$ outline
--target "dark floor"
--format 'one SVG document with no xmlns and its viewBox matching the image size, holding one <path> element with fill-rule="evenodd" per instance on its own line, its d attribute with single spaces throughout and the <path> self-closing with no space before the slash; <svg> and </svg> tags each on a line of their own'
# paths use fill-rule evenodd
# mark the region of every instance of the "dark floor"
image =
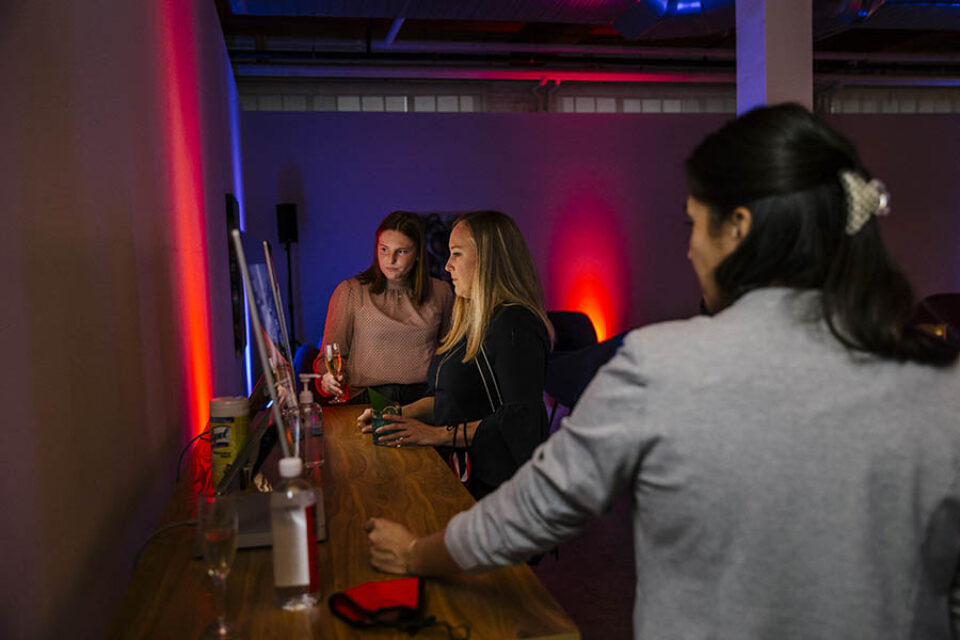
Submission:
<svg viewBox="0 0 960 640">
<path fill-rule="evenodd" d="M 632 626 L 631 622 L 635 581 L 635 566 L 633 549 L 630 494 L 624 494 L 615 501 L 609 513 L 591 522 L 579 536 L 559 546 L 559 559 L 549 554 L 532 569 L 578 626 L 584 640 L 610 640 L 632 638 Z"/>
</svg>

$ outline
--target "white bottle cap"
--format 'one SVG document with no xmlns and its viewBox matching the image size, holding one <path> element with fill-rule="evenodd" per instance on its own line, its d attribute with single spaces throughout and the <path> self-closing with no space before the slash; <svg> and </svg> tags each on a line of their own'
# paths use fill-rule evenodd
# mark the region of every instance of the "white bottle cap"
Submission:
<svg viewBox="0 0 960 640">
<path fill-rule="evenodd" d="M 281 477 L 286 478 L 290 478 L 299 477 L 302 472 L 302 461 L 299 456 L 281 458 L 279 462 L 279 469 Z"/>
</svg>

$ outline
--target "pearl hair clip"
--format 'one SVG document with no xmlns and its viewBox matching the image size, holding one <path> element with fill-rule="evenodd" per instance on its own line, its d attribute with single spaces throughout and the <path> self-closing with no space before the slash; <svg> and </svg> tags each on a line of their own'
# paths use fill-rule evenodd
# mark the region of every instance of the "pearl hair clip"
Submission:
<svg viewBox="0 0 960 640">
<path fill-rule="evenodd" d="M 839 178 L 846 197 L 847 211 L 847 217 L 845 231 L 848 235 L 854 235 L 859 231 L 871 216 L 881 216 L 888 215 L 890 210 L 890 195 L 885 185 L 877 179 L 873 179 L 868 182 L 858 173 L 848 170 L 844 170 L 839 173 Z"/>
</svg>

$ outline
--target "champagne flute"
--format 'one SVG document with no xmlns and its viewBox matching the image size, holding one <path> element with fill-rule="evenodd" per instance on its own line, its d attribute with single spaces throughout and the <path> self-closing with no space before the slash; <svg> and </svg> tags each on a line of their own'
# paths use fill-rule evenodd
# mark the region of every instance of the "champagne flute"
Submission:
<svg viewBox="0 0 960 640">
<path fill-rule="evenodd" d="M 328 371 L 341 385 L 343 381 L 342 376 L 343 362 L 339 344 L 335 342 L 325 345 L 325 358 Z M 342 395 L 338 394 L 329 402 L 334 403 L 343 403 Z"/>
<path fill-rule="evenodd" d="M 238 531 L 238 515 L 231 497 L 203 494 L 198 497 L 198 518 L 202 548 L 207 574 L 211 577 L 217 604 L 218 619 L 207 627 L 201 637 L 206 638 L 226 639 L 239 637 L 238 630 L 226 622 L 226 581 L 235 557 Z"/>
</svg>

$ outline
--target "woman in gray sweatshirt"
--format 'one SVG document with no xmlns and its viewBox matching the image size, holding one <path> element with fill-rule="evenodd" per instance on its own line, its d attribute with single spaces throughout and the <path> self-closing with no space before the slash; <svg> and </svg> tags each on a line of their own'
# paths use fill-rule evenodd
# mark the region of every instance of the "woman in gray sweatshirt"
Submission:
<svg viewBox="0 0 960 640">
<path fill-rule="evenodd" d="M 960 634 L 960 374 L 956 350 L 907 324 L 914 301 L 908 282 L 884 250 L 875 217 L 887 213 L 887 190 L 867 172 L 852 144 L 800 106 L 783 105 L 753 110 L 708 136 L 687 160 L 691 233 L 688 255 L 713 316 L 650 326 L 630 333 L 617 355 L 598 373 L 561 429 L 499 490 L 451 520 L 445 530 L 419 539 L 399 524 L 376 518 L 367 522 L 373 565 L 388 572 L 430 575 L 515 564 L 578 533 L 589 517 L 603 513 L 620 490 L 632 491 L 637 580 L 634 614 L 634 636 L 649 639 L 958 638 Z"/>
</svg>

